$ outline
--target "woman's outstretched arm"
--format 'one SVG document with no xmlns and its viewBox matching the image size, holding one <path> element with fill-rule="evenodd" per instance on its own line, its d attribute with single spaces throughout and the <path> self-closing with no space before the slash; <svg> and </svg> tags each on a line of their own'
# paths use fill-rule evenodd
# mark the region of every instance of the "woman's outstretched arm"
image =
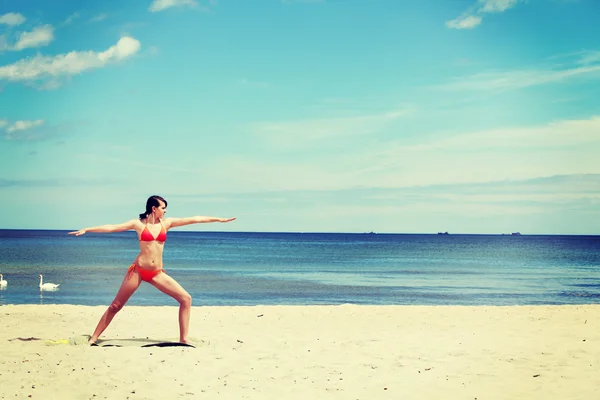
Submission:
<svg viewBox="0 0 600 400">
<path fill-rule="evenodd" d="M 109 224 L 105 225 L 86 228 L 76 231 L 70 232 L 67 234 L 73 234 L 77 236 L 83 235 L 87 232 L 107 233 L 127 231 L 135 228 L 135 224 L 138 220 L 132 219 L 132 220 L 119 224 Z"/>
<path fill-rule="evenodd" d="M 166 218 L 165 221 L 169 228 L 177 227 L 191 224 L 202 223 L 206 223 L 219 222 L 223 223 L 232 221 L 237 218 L 224 218 L 204 216 L 194 216 L 196 217 L 178 218 Z"/>
</svg>

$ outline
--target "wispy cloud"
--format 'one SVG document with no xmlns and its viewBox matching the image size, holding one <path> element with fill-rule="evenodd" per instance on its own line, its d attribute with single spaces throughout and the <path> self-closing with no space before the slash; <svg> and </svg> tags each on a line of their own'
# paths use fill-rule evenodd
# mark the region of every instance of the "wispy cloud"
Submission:
<svg viewBox="0 0 600 400">
<path fill-rule="evenodd" d="M 503 128 L 480 130 L 471 132 L 441 133 L 436 136 L 395 135 L 395 140 L 385 136 L 376 137 L 365 136 L 361 145 L 356 146 L 356 140 L 347 141 L 341 136 L 334 136 L 331 143 L 343 144 L 343 151 L 303 152 L 304 138 L 302 129 L 294 138 L 288 138 L 285 143 L 300 156 L 283 160 L 279 157 L 229 156 L 215 161 L 211 189 L 234 187 L 238 190 L 312 190 L 343 189 L 364 187 L 397 188 L 406 187 L 523 180 L 552 175 L 600 174 L 600 163 L 596 160 L 600 150 L 600 116 L 587 119 L 559 121 L 547 124 L 528 126 L 508 126 Z M 325 148 L 329 143 L 315 140 L 308 144 L 314 148 Z M 352 141 L 355 145 L 344 145 Z"/>
<path fill-rule="evenodd" d="M 34 57 L 21 60 L 13 64 L 0 67 L 0 80 L 32 82 L 37 82 L 41 81 L 45 84 L 50 84 L 52 89 L 59 85 L 58 79 L 65 76 L 69 76 L 81 73 L 88 70 L 97 68 L 129 58 L 138 52 L 141 46 L 139 41 L 131 37 L 122 37 L 115 45 L 102 52 L 96 52 L 92 51 L 82 52 L 73 51 L 69 53 L 56 55 L 52 57 L 48 56 L 43 56 L 39 54 Z"/>
<path fill-rule="evenodd" d="M 0 24 L 3 24 L 13 26 L 19 25 L 25 22 L 26 18 L 22 15 L 18 13 L 14 13 L 12 12 L 6 14 L 0 15 Z"/>
<path fill-rule="evenodd" d="M 21 120 L 10 123 L 5 120 L 0 121 L 0 129 L 6 128 L 3 136 L 6 141 L 35 141 L 45 139 L 49 133 L 37 128 L 41 128 L 45 123 L 45 120 Z"/>
<path fill-rule="evenodd" d="M 198 7 L 198 2 L 194 0 L 154 0 L 149 7 L 149 11 L 154 12 L 158 12 L 173 7 L 180 7 L 184 6 L 191 7 Z"/>
<path fill-rule="evenodd" d="M 386 125 L 395 121 L 411 112 L 413 108 L 402 108 L 378 114 L 333 118 L 327 118 L 292 121 L 264 122 L 253 124 L 252 129 L 255 135 L 277 147 L 286 147 L 290 148 L 315 144 L 313 142 L 325 139 L 361 135 L 373 134 Z"/>
<path fill-rule="evenodd" d="M 593 77 L 599 76 L 600 70 L 600 53 L 589 52 L 578 61 L 576 66 L 541 69 L 518 70 L 510 71 L 480 73 L 468 76 L 457 78 L 448 83 L 436 87 L 440 89 L 451 90 L 492 91 L 499 91 L 523 88 L 558 82 L 562 82 L 576 78 Z"/>
<path fill-rule="evenodd" d="M 455 19 L 446 22 L 446 26 L 453 29 L 470 29 L 474 28 L 482 23 L 482 15 L 488 13 L 501 13 L 513 7 L 524 0 L 478 0 L 472 7 L 460 16 Z"/>
<path fill-rule="evenodd" d="M 90 22 L 99 22 L 105 20 L 108 16 L 108 14 L 106 13 L 102 13 L 95 16 L 90 19 Z"/>
<path fill-rule="evenodd" d="M 45 141 L 56 139 L 53 143 L 57 145 L 63 145 L 67 143 L 64 139 L 75 132 L 79 131 L 89 125 L 89 121 L 80 120 L 76 120 L 64 122 L 57 124 L 49 124 L 43 119 L 35 120 L 20 120 L 14 121 L 0 120 L 0 133 L 2 138 L 7 142 L 20 143 L 29 143 Z"/>
<path fill-rule="evenodd" d="M 570 120 L 554 122 L 542 126 L 532 127 L 500 128 L 496 129 L 464 134 L 428 145 L 432 147 L 440 146 L 446 149 L 450 147 L 457 149 L 497 150 L 511 148 L 534 148 L 540 151 L 549 148 L 564 148 L 573 146 L 594 144 L 600 146 L 600 117 L 596 116 L 586 120 Z"/>
<path fill-rule="evenodd" d="M 23 32 L 19 34 L 19 38 L 13 48 L 14 50 L 19 51 L 28 48 L 35 48 L 45 46 L 49 44 L 54 38 L 53 31 L 54 33 L 54 29 L 52 25 L 47 24 L 36 28 L 29 32 Z"/>
<path fill-rule="evenodd" d="M 464 15 L 453 20 L 447 21 L 446 24 L 449 28 L 458 29 L 469 29 L 473 28 L 477 26 L 482 22 L 482 18 L 480 16 L 470 15 Z"/>
<path fill-rule="evenodd" d="M 580 63 L 585 65 L 590 64 L 600 63 L 600 51 L 585 51 L 581 53 L 581 57 L 579 61 Z"/>
<path fill-rule="evenodd" d="M 479 7 L 480 12 L 486 13 L 503 12 L 515 6 L 520 0 L 479 0 L 480 8 Z"/>
<path fill-rule="evenodd" d="M 400 140 L 388 143 L 384 148 L 372 148 L 368 154 L 353 155 L 352 160 L 354 167 L 356 182 L 369 181 L 376 185 L 397 187 L 399 185 L 471 182 L 481 182 L 506 179 L 524 179 L 545 175 L 555 175 L 593 173 L 600 174 L 600 166 L 596 156 L 600 151 L 600 116 L 581 120 L 566 120 L 537 126 L 509 127 L 447 135 L 424 139 L 419 143 L 407 143 Z"/>
<path fill-rule="evenodd" d="M 79 13 L 78 12 L 74 12 L 74 13 L 68 16 L 62 24 L 62 25 L 66 25 L 70 24 L 76 19 L 80 17 Z"/>
<path fill-rule="evenodd" d="M 15 132 L 29 129 L 34 128 L 40 126 L 44 124 L 44 120 L 26 121 L 20 120 L 22 121 L 17 121 L 11 125 L 6 129 L 8 133 L 12 133 Z"/>
<path fill-rule="evenodd" d="M 529 179 L 505 180 L 498 180 L 487 182 L 471 182 L 456 184 L 427 185 L 411 186 L 396 188 L 366 188 L 354 190 L 357 192 L 361 191 L 365 197 L 387 200 L 398 200 L 411 194 L 419 194 L 425 197 L 430 197 L 436 194 L 440 197 L 466 200 L 470 198 L 475 201 L 474 197 L 478 197 L 486 201 L 519 200 L 531 201 L 552 198 L 569 199 L 585 197 L 596 197 L 600 200 L 600 174 L 573 174 L 571 175 L 559 175 L 538 177 Z"/>
<path fill-rule="evenodd" d="M 49 24 L 37 27 L 30 31 L 21 32 L 17 34 L 17 42 L 13 45 L 9 44 L 6 34 L 0 36 L 0 51 L 20 51 L 29 48 L 36 48 L 49 45 L 54 38 L 54 27 Z"/>
<path fill-rule="evenodd" d="M 373 215 L 393 221 L 391 231 L 406 229 L 405 224 L 408 219 L 417 218 L 418 222 L 413 229 L 416 233 L 431 230 L 435 232 L 442 226 L 449 227 L 448 223 L 454 218 L 483 218 L 490 227 L 485 229 L 496 233 L 512 232 L 515 227 L 523 227 L 521 218 L 532 214 L 568 212 L 578 208 L 598 214 L 600 203 L 600 174 L 579 174 L 575 175 L 548 176 L 531 179 L 494 181 L 481 183 L 473 182 L 459 184 L 421 185 L 388 188 L 371 185 L 360 188 L 325 188 L 305 189 L 303 184 L 289 190 L 255 190 L 220 191 L 208 193 L 198 190 L 182 193 L 179 187 L 170 197 L 177 198 L 177 202 L 236 204 L 241 207 L 245 204 L 252 205 L 253 210 L 268 211 L 270 215 L 286 214 L 293 209 L 297 213 L 305 214 L 301 218 L 310 218 L 310 214 L 338 220 L 342 217 L 363 218 Z M 432 221 L 423 216 L 439 215 Z M 492 218 L 500 218 L 491 224 Z M 507 222 L 508 216 L 514 217 Z M 429 226 L 423 226 L 425 220 Z M 481 232 L 481 228 L 472 230 Z M 279 186 L 276 182 L 273 187 Z"/>
</svg>

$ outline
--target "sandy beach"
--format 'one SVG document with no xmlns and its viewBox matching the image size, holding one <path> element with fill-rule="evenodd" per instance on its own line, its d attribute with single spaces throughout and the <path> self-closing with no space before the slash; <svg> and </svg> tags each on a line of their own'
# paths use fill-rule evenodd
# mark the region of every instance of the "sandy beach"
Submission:
<svg viewBox="0 0 600 400">
<path fill-rule="evenodd" d="M 600 306 L 512 306 L 508 307 L 418 306 L 297 306 L 193 307 L 191 335 L 197 342 L 197 348 L 173 347 L 94 347 L 64 344 L 69 337 L 90 333 L 106 307 L 59 305 L 8 305 L 0 307 L 0 398 L 5 399 L 35 398 L 42 399 L 164 399 L 168 398 L 287 399 L 600 399 Z M 104 334 L 103 339 L 177 338 L 177 307 L 132 307 L 124 308 Z M 37 337 L 42 340 L 15 340 Z"/>
</svg>

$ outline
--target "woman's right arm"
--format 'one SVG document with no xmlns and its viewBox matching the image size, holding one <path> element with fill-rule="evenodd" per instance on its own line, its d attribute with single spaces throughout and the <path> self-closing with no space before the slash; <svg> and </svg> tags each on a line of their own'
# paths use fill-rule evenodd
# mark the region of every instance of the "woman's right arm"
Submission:
<svg viewBox="0 0 600 400">
<path fill-rule="evenodd" d="M 76 231 L 70 232 L 67 234 L 79 236 L 84 234 L 87 232 L 108 233 L 117 232 L 121 232 L 133 229 L 135 228 L 135 224 L 138 220 L 132 219 L 132 220 L 119 224 L 109 224 L 105 225 L 86 228 Z"/>
</svg>

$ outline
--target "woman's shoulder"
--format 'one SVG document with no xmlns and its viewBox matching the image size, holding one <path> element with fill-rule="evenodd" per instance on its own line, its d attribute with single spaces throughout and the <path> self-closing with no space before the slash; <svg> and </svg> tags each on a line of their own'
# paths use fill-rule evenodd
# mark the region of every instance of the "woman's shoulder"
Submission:
<svg viewBox="0 0 600 400">
<path fill-rule="evenodd" d="M 136 228 L 144 227 L 146 224 L 146 219 L 133 219 L 131 220 L 130 221 L 131 225 Z"/>
<path fill-rule="evenodd" d="M 174 218 L 170 217 L 166 218 L 161 219 L 161 222 L 165 228 L 167 230 L 171 228 Z"/>
</svg>

